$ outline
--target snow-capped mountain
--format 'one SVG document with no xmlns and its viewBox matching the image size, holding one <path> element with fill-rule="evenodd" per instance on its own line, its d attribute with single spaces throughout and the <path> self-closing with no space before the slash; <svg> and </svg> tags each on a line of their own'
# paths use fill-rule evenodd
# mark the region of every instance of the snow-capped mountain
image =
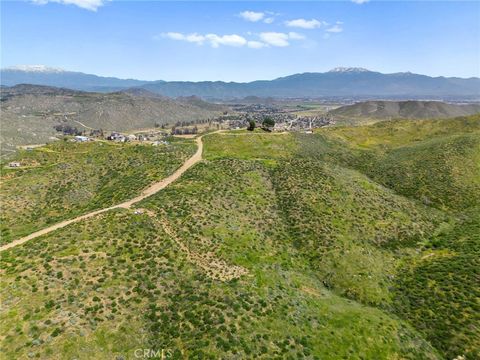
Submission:
<svg viewBox="0 0 480 360">
<path fill-rule="evenodd" d="M 358 67 L 337 67 L 332 69 L 328 72 L 333 73 L 348 73 L 367 72 L 372 72 L 369 70 L 364 68 Z"/>
<path fill-rule="evenodd" d="M 7 86 L 11 86 L 19 84 L 27 84 L 53 86 L 73 89 L 78 90 L 97 91 L 104 92 L 120 90 L 132 87 L 139 87 L 147 82 L 131 79 L 120 79 L 112 77 L 105 77 L 60 69 L 43 65 L 19 65 L 1 69 L 0 73 L 1 85 Z"/>
<path fill-rule="evenodd" d="M 8 67 L 3 70 L 12 71 L 17 71 L 35 73 L 61 73 L 66 72 L 65 70 L 58 68 L 50 67 L 43 65 L 15 65 L 17 66 Z"/>
<path fill-rule="evenodd" d="M 246 83 L 211 81 L 194 82 L 182 81 L 143 81 L 131 79 L 121 79 L 110 77 L 105 77 L 53 68 L 42 65 L 23 65 L 1 70 L 0 74 L 1 84 L 8 86 L 23 84 L 43 85 L 67 88 L 78 90 L 103 92 L 123 90 L 127 88 L 140 87 L 155 93 L 171 97 L 183 97 L 195 95 L 207 99 L 224 99 L 241 98 L 249 96 L 288 98 L 297 97 L 343 97 L 382 98 L 394 97 L 399 99 L 404 98 L 442 99 L 447 98 L 480 99 L 480 78 L 463 79 L 459 78 L 433 77 L 410 73 L 403 73 L 385 74 L 358 67 L 338 67 L 323 73 L 301 73 L 270 80 L 255 81 Z"/>
</svg>

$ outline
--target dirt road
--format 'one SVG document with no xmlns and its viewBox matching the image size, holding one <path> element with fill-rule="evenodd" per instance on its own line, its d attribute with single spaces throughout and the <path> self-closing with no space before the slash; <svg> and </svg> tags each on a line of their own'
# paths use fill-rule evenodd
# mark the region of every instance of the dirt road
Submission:
<svg viewBox="0 0 480 360">
<path fill-rule="evenodd" d="M 73 121 L 87 129 L 92 130 L 97 130 L 93 128 L 86 125 L 79 121 L 75 120 L 73 120 Z"/>
<path fill-rule="evenodd" d="M 179 168 L 169 176 L 145 189 L 140 195 L 134 198 L 113 206 L 97 210 L 72 219 L 63 221 L 33 233 L 29 235 L 11 242 L 0 247 L 0 252 L 22 244 L 33 239 L 69 225 L 97 215 L 107 211 L 119 208 L 128 208 L 146 198 L 160 191 L 178 179 L 181 175 L 198 162 L 202 160 L 203 147 L 202 136 L 196 138 L 197 148 L 198 146 L 196 153 L 191 157 Z"/>
</svg>

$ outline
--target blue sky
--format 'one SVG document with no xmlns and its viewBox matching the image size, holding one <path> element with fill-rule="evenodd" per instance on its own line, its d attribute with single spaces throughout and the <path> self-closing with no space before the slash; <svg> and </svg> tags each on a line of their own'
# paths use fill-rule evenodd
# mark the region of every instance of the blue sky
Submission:
<svg viewBox="0 0 480 360">
<path fill-rule="evenodd" d="M 270 79 L 299 72 L 322 72 L 338 66 L 361 67 L 386 73 L 408 71 L 434 76 L 456 76 L 463 77 L 480 76 L 480 1 L 421 2 L 365 1 L 256 2 L 250 1 L 192 2 L 76 0 L 1 1 L 1 66 L 6 67 L 23 64 L 39 64 L 106 76 L 152 80 L 204 80 L 249 81 L 259 79 Z"/>
</svg>

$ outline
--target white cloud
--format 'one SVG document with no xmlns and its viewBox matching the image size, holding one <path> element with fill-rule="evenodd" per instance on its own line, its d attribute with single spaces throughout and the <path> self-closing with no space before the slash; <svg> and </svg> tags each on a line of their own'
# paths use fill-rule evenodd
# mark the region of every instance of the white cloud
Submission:
<svg viewBox="0 0 480 360">
<path fill-rule="evenodd" d="M 271 46 L 280 47 L 285 47 L 290 45 L 289 40 L 300 40 L 306 38 L 301 34 L 293 32 L 288 33 L 270 32 L 262 32 L 259 36 L 262 41 L 266 44 Z"/>
<path fill-rule="evenodd" d="M 244 11 L 239 14 L 239 16 L 242 18 L 247 21 L 253 22 L 257 22 L 261 20 L 265 17 L 265 13 L 261 12 L 248 11 Z"/>
<path fill-rule="evenodd" d="M 200 45 L 207 43 L 212 47 L 217 48 L 221 45 L 226 46 L 241 47 L 247 45 L 247 40 L 243 37 L 239 35 L 235 34 L 224 35 L 210 34 L 202 35 L 197 33 L 185 34 L 180 33 L 176 32 L 161 33 L 161 37 L 179 41 L 183 41 Z M 154 39 L 158 39 L 159 37 L 155 35 Z"/>
<path fill-rule="evenodd" d="M 306 29 L 313 29 L 318 28 L 322 26 L 322 22 L 316 19 L 307 20 L 305 19 L 293 19 L 295 20 L 290 20 L 285 22 L 285 25 L 289 27 L 296 27 Z"/>
<path fill-rule="evenodd" d="M 289 46 L 289 42 L 288 41 L 289 38 L 288 34 L 275 32 L 265 32 L 260 34 L 260 36 L 261 40 L 270 45 L 278 47 L 284 47 Z"/>
<path fill-rule="evenodd" d="M 169 32 L 161 35 L 164 37 L 169 38 L 175 40 L 185 40 L 185 35 L 182 34 L 177 32 Z"/>
<path fill-rule="evenodd" d="M 249 41 L 248 40 L 247 45 L 249 48 L 259 49 L 267 46 L 268 45 L 264 43 L 259 41 Z"/>
<path fill-rule="evenodd" d="M 205 41 L 205 37 L 203 35 L 199 35 L 199 34 L 194 33 L 192 34 L 186 35 L 185 39 L 186 41 L 200 44 L 204 42 L 202 41 Z"/>
<path fill-rule="evenodd" d="M 301 40 L 305 39 L 305 36 L 302 34 L 301 34 L 294 32 L 289 32 L 288 35 L 290 39 L 295 40 Z"/>
<path fill-rule="evenodd" d="M 92 11 L 97 11 L 98 8 L 102 6 L 107 2 L 111 0 L 31 0 L 34 4 L 43 5 L 47 4 L 48 3 L 57 3 L 67 5 L 75 5 L 81 8 Z"/>
<path fill-rule="evenodd" d="M 338 24 L 335 25 L 325 31 L 332 33 L 339 33 L 343 31 L 343 28 Z"/>
<path fill-rule="evenodd" d="M 285 47 L 290 45 L 289 40 L 301 40 L 305 39 L 305 36 L 296 32 L 283 33 L 277 32 L 264 32 L 256 35 L 259 39 L 258 40 L 248 39 L 240 35 L 236 34 L 220 35 L 211 33 L 206 35 L 195 33 L 185 34 L 177 32 L 167 32 L 153 37 L 154 40 L 158 40 L 162 38 L 167 38 L 172 40 L 181 41 L 202 45 L 207 44 L 214 48 L 217 48 L 221 46 L 240 47 L 246 47 L 254 49 L 259 49 L 272 46 L 277 47 Z M 249 37 L 255 35 L 249 32 Z"/>
<path fill-rule="evenodd" d="M 197 33 L 188 34 L 184 34 L 176 32 L 170 32 L 162 34 L 162 37 L 167 38 L 174 40 L 187 41 L 185 42 L 195 43 L 199 45 L 201 45 L 205 42 L 206 38 L 205 36 L 197 34 Z"/>
<path fill-rule="evenodd" d="M 269 18 L 265 18 L 263 21 L 264 23 L 269 24 L 273 23 L 275 19 L 273 18 L 275 17 L 267 17 Z"/>
<path fill-rule="evenodd" d="M 216 48 L 220 46 L 220 45 L 229 46 L 239 47 L 243 46 L 247 44 L 247 40 L 243 37 L 237 34 L 227 35 L 220 36 L 216 34 L 209 34 L 205 35 L 205 37 L 210 43 L 212 47 Z"/>
<path fill-rule="evenodd" d="M 350 0 L 354 3 L 359 4 L 363 4 L 368 2 L 371 0 Z"/>
</svg>

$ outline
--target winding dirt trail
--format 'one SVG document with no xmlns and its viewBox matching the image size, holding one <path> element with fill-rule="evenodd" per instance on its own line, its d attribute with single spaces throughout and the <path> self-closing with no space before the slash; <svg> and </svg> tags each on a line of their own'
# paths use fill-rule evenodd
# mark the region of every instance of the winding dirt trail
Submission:
<svg viewBox="0 0 480 360">
<path fill-rule="evenodd" d="M 197 150 L 194 155 L 184 162 L 182 166 L 169 176 L 153 184 L 149 187 L 143 190 L 141 194 L 138 196 L 122 203 L 98 210 L 79 216 L 75 218 L 63 221 L 35 232 L 29 235 L 11 242 L 0 247 L 0 253 L 6 250 L 22 244 L 28 241 L 49 233 L 55 230 L 62 228 L 66 226 L 114 209 L 121 208 L 129 208 L 134 204 L 160 191 L 181 177 L 181 175 L 198 162 L 202 160 L 203 146 L 202 137 L 206 135 L 199 136 L 201 137 L 196 138 Z M 214 133 L 206 134 L 207 136 Z"/>
</svg>

